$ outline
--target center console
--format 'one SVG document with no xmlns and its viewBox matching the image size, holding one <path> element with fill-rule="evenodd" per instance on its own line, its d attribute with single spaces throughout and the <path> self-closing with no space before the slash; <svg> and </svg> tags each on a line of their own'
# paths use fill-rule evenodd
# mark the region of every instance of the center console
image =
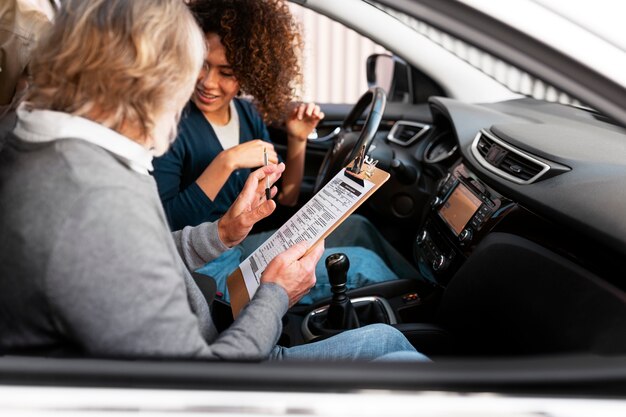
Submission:
<svg viewBox="0 0 626 417">
<path fill-rule="evenodd" d="M 348 259 L 337 263 L 337 268 L 330 268 L 331 258 L 338 254 L 330 255 L 326 262 L 333 293 L 333 297 L 329 304 L 315 305 L 305 311 L 302 317 L 284 325 L 296 327 L 288 333 L 299 335 L 305 343 L 348 329 L 374 323 L 384 323 L 397 327 L 419 351 L 428 353 L 433 352 L 440 354 L 451 346 L 450 335 L 436 324 L 436 314 L 444 288 L 455 273 L 469 256 L 478 244 L 516 204 L 502 196 L 483 182 L 462 162 L 457 162 L 438 184 L 425 220 L 414 241 L 413 252 L 419 271 L 426 280 L 412 279 L 383 282 L 347 292 L 345 288 Z M 350 297 L 351 309 L 345 310 L 345 295 Z M 341 318 L 336 318 L 334 313 L 341 311 Z"/>
<path fill-rule="evenodd" d="M 476 177 L 463 163 L 459 162 L 451 168 L 447 176 L 439 183 L 426 220 L 415 240 L 413 250 L 419 269 L 423 276 L 444 286 L 460 266 L 480 240 L 514 204 L 493 190 Z"/>
</svg>

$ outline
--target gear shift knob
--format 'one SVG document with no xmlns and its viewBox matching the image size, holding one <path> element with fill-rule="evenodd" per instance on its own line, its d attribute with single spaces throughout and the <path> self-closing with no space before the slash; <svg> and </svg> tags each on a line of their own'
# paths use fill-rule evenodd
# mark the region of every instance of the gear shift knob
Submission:
<svg viewBox="0 0 626 417">
<path fill-rule="evenodd" d="M 325 328 L 337 330 L 345 330 L 359 327 L 359 322 L 355 311 L 349 298 L 346 293 L 347 289 L 346 285 L 349 266 L 349 261 L 347 255 L 340 253 L 335 253 L 327 257 L 325 262 L 331 286 L 332 297 L 327 314 Z"/>
<path fill-rule="evenodd" d="M 338 287 L 345 287 L 347 280 L 347 273 L 349 269 L 350 264 L 348 258 L 345 254 L 341 253 L 335 253 L 327 257 L 325 263 L 326 267 L 329 277 L 329 282 L 333 288 Z"/>
</svg>

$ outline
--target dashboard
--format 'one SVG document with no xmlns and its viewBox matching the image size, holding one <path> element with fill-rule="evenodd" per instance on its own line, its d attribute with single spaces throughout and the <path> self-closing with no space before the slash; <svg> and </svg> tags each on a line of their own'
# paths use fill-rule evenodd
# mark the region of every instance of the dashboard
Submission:
<svg viewBox="0 0 626 417">
<path fill-rule="evenodd" d="M 626 223 L 622 218 L 626 210 L 626 130 L 592 110 L 525 98 L 493 103 L 472 104 L 445 97 L 432 97 L 424 104 L 387 103 L 383 119 L 368 152 L 368 157 L 377 161 L 377 166 L 391 173 L 391 178 L 359 209 L 400 253 L 414 262 L 422 278 L 402 283 L 392 281 L 350 291 L 353 297 L 378 296 L 388 300 L 400 325 L 431 323 L 444 329 L 454 339 L 452 355 L 526 355 L 571 352 L 626 353 L 626 279 L 623 274 L 626 251 Z"/>
<path fill-rule="evenodd" d="M 380 190 L 373 203 L 378 216 L 388 224 L 394 219 L 397 234 L 404 236 L 407 230 L 413 230 L 410 253 L 424 278 L 444 291 L 437 319 L 465 343 L 462 351 L 498 354 L 536 353 L 573 350 L 597 351 L 626 350 L 623 328 L 626 324 L 626 280 L 621 272 L 626 254 L 626 186 L 626 130 L 590 110 L 527 99 L 485 104 L 469 104 L 446 98 L 432 97 L 426 109 L 418 109 L 412 119 L 409 112 L 394 120 L 393 126 L 376 139 L 370 155 L 392 173 L 392 181 Z M 540 345 L 527 340 L 543 339 Z"/>
<path fill-rule="evenodd" d="M 613 272 L 623 269 L 622 260 L 626 255 L 626 225 L 621 214 L 626 212 L 626 130 L 588 109 L 576 108 L 530 99 L 520 99 L 490 104 L 468 104 L 447 98 L 433 97 L 429 102 L 427 115 L 422 108 L 411 118 L 408 112 L 375 142 L 375 148 L 370 154 L 395 175 L 391 184 L 381 191 L 375 202 L 378 214 L 417 226 L 413 242 L 412 255 L 424 276 L 444 287 L 481 242 L 491 233 L 506 233 L 524 238 L 576 264 L 622 290 L 626 289 L 626 279 Z"/>
</svg>

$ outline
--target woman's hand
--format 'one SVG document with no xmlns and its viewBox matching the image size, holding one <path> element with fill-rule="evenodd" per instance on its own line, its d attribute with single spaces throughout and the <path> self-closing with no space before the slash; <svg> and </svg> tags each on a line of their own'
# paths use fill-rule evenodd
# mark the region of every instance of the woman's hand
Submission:
<svg viewBox="0 0 626 417">
<path fill-rule="evenodd" d="M 280 177 L 286 166 L 282 163 L 274 166 L 274 164 L 262 167 L 250 174 L 241 192 L 231 207 L 218 222 L 218 233 L 221 240 L 227 247 L 233 247 L 242 241 L 248 234 L 256 222 L 270 215 L 276 207 L 276 203 L 271 199 L 266 201 L 265 194 L 265 178 L 269 177 L 271 184 L 275 183 Z M 277 192 L 277 188 L 272 185 L 271 192 L 272 198 Z"/>
<path fill-rule="evenodd" d="M 262 140 L 256 139 L 233 147 L 219 153 L 217 157 L 212 161 L 198 178 L 196 183 L 210 200 L 214 200 L 230 176 L 236 169 L 245 168 L 256 168 L 264 165 L 264 150 L 267 152 L 268 162 L 275 165 L 279 160 L 272 144 Z"/>
<path fill-rule="evenodd" d="M 255 139 L 238 145 L 222 152 L 227 167 L 232 171 L 243 168 L 256 168 L 264 165 L 264 150 L 267 152 L 268 162 L 275 165 L 278 161 L 278 157 L 273 145 L 270 143 L 259 139 Z"/>
<path fill-rule="evenodd" d="M 297 203 L 304 172 L 305 155 L 308 135 L 312 132 L 324 115 L 319 106 L 313 103 L 294 104 L 289 112 L 286 121 L 286 126 L 288 137 L 288 144 L 286 161 L 287 169 L 284 176 L 282 184 L 282 190 L 278 197 L 280 203 L 287 206 L 293 206 Z"/>
<path fill-rule="evenodd" d="M 296 140 L 304 142 L 317 125 L 325 116 L 318 105 L 314 103 L 301 103 L 293 106 L 286 120 L 286 127 L 289 140 Z"/>
</svg>

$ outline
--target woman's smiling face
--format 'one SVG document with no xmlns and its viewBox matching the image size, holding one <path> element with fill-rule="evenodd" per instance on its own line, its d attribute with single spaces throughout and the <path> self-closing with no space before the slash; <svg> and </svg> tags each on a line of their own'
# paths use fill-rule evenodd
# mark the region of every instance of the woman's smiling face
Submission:
<svg viewBox="0 0 626 417">
<path fill-rule="evenodd" d="M 230 118 L 229 111 L 229 105 L 231 100 L 236 96 L 239 91 L 240 87 L 231 67 L 226 58 L 225 49 L 221 42 L 220 37 L 214 33 L 210 33 L 206 36 L 208 47 L 208 51 L 203 68 L 199 76 L 193 96 L 193 101 L 210 121 L 220 124 L 224 124 L 228 122 Z"/>
</svg>

